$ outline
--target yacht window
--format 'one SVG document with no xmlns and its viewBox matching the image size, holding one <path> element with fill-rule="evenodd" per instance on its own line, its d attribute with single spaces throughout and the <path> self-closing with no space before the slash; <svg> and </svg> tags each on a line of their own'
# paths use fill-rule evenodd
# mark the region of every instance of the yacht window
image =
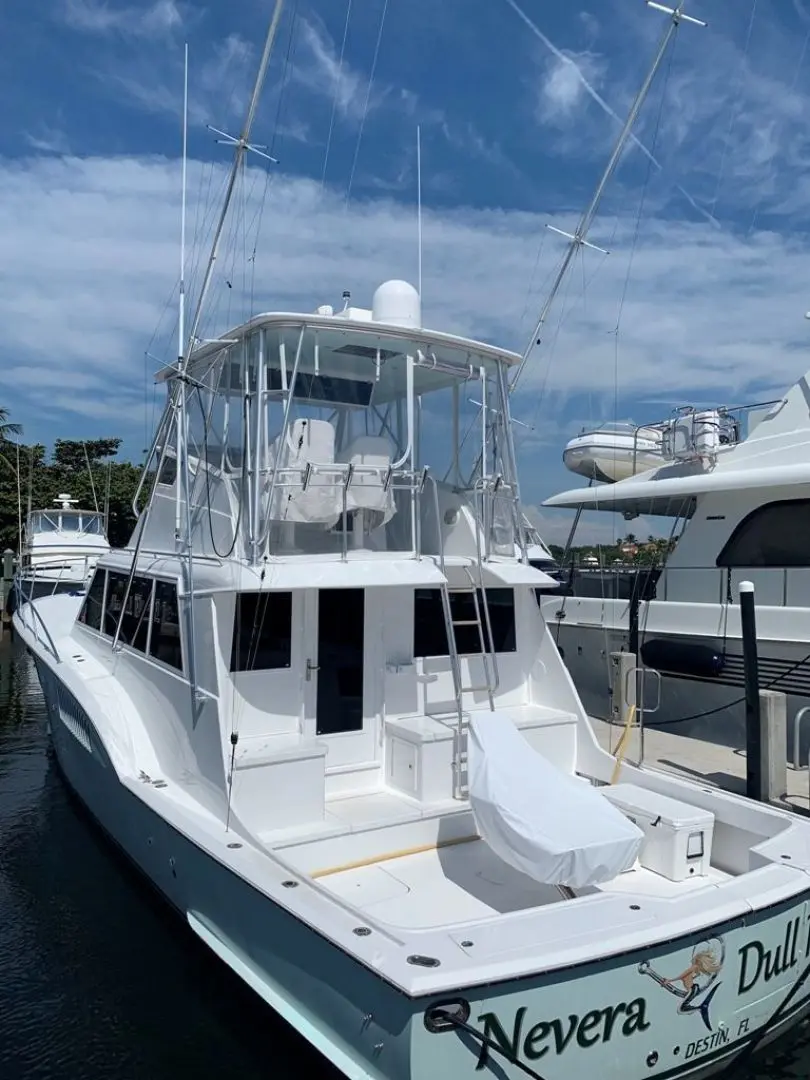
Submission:
<svg viewBox="0 0 810 1080">
<path fill-rule="evenodd" d="M 80 515 L 72 513 L 65 514 L 63 513 L 60 520 L 60 526 L 63 531 L 80 531 Z"/>
<path fill-rule="evenodd" d="M 121 611 L 128 575 L 123 573 L 109 571 L 104 609 L 103 632 L 113 638 L 115 635 Z"/>
<path fill-rule="evenodd" d="M 166 456 L 161 464 L 158 479 L 159 484 L 170 486 L 174 484 L 177 474 L 177 465 L 176 458 L 170 456 Z"/>
<path fill-rule="evenodd" d="M 757 508 L 739 523 L 717 558 L 716 565 L 722 567 L 810 567 L 810 548 L 807 538 L 810 533 L 810 499 L 774 502 Z"/>
<path fill-rule="evenodd" d="M 416 589 L 415 594 L 414 621 L 414 657 L 448 656 L 448 648 L 440 589 Z M 493 653 L 516 652 L 514 591 L 508 588 L 495 588 L 486 590 L 492 636 L 490 643 Z M 475 621 L 475 606 L 473 593 L 449 591 L 452 620 L 467 625 L 456 625 L 454 629 L 457 652 L 461 655 L 479 654 L 481 650 L 481 637 Z M 486 642 L 486 623 L 482 590 L 478 589 L 478 604 Z"/>
<path fill-rule="evenodd" d="M 79 621 L 93 629 L 101 631 L 105 578 L 105 570 L 96 570 L 79 615 Z"/>
<path fill-rule="evenodd" d="M 145 653 L 147 649 L 150 615 L 150 608 L 153 584 L 153 579 L 141 576 L 135 576 L 132 581 L 123 616 L 120 639 L 134 648 Z"/>
<path fill-rule="evenodd" d="M 183 670 L 183 661 L 176 585 L 161 581 L 155 581 L 151 631 L 149 642 L 149 654 L 159 660 L 181 671 Z"/>
<path fill-rule="evenodd" d="M 137 575 L 132 580 L 126 602 L 119 640 L 142 652 L 146 652 L 149 624 L 149 607 L 151 599 L 153 579 Z M 128 573 L 108 571 L 107 591 L 104 615 L 104 633 L 111 637 L 115 636 L 123 602 L 127 592 Z"/>
<path fill-rule="evenodd" d="M 292 592 L 287 592 L 237 593 L 236 600 L 230 671 L 262 670 L 291 667 L 291 653 Z"/>
</svg>

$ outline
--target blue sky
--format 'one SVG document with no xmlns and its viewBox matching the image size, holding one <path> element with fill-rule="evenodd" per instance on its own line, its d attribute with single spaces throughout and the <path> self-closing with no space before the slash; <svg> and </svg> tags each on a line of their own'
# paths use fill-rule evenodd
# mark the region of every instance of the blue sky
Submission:
<svg viewBox="0 0 810 1080">
<path fill-rule="evenodd" d="M 637 0 L 580 3 L 569 0 L 353 0 L 347 25 L 347 0 L 288 0 L 254 133 L 281 160 L 269 173 L 254 158 L 212 290 L 211 333 L 246 313 L 251 287 L 255 306 L 311 309 L 349 289 L 361 306 L 386 277 L 416 278 L 415 132 L 422 127 L 424 226 L 424 320 L 429 325 L 523 349 L 565 244 L 546 224 L 571 229 L 588 200 L 668 19 Z M 695 0 L 686 10 L 709 21 L 708 29 L 682 25 L 641 115 L 637 137 L 608 190 L 590 238 L 611 253 L 585 252 L 568 277 L 516 401 L 524 488 L 530 504 L 577 482 L 561 465 L 561 447 L 582 425 L 601 420 L 662 418 L 675 404 L 750 401 L 779 394 L 806 370 L 810 132 L 810 4 L 794 0 Z M 177 0 L 48 0 L 4 6 L 0 26 L 9 49 L 0 76 L 6 115 L 0 129 L 0 202 L 3 401 L 31 439 L 122 434 L 127 453 L 137 458 L 156 416 L 151 373 L 172 354 L 178 257 L 180 124 L 183 42 L 190 48 L 189 224 L 192 266 L 201 256 L 230 156 L 205 126 L 238 129 L 271 12 L 271 0 L 203 3 Z"/>
</svg>

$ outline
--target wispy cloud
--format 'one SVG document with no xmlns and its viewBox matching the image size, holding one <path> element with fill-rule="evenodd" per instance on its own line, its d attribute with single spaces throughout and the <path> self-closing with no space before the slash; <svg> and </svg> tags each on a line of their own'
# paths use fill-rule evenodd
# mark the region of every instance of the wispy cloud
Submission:
<svg viewBox="0 0 810 1080">
<path fill-rule="evenodd" d="M 361 120 L 365 109 L 368 76 L 353 68 L 344 55 L 342 60 L 334 42 L 325 27 L 317 21 L 299 17 L 298 30 L 306 55 L 294 65 L 293 74 L 295 81 L 310 91 L 333 102 L 339 117 L 357 124 Z M 369 100 L 369 109 L 375 108 L 387 91 L 378 87 Z"/>
<path fill-rule="evenodd" d="M 65 155 L 71 153 L 71 148 L 67 135 L 62 131 L 44 124 L 39 130 L 38 134 L 30 133 L 25 133 L 26 143 L 33 149 L 43 153 Z"/>
<path fill-rule="evenodd" d="M 606 67 L 605 59 L 589 52 L 574 54 L 552 54 L 542 78 L 538 104 L 538 112 L 542 122 L 567 125 L 572 122 L 584 98 L 591 97 L 586 87 L 601 83 Z"/>
<path fill-rule="evenodd" d="M 100 0 L 64 0 L 62 12 L 65 21 L 75 29 L 91 33 L 105 35 L 114 34 L 131 37 L 144 38 L 161 37 L 182 25 L 183 17 L 180 6 L 173 0 L 156 0 L 150 5 L 113 6 Z"/>
</svg>

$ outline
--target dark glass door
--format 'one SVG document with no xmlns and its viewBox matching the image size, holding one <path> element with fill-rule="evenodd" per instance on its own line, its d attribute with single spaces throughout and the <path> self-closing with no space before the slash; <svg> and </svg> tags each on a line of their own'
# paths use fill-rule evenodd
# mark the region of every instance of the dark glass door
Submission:
<svg viewBox="0 0 810 1080">
<path fill-rule="evenodd" d="M 364 593 L 363 589 L 325 589 L 319 591 L 318 610 L 318 656 L 316 722 L 316 735 L 326 735 L 363 730 Z"/>
</svg>

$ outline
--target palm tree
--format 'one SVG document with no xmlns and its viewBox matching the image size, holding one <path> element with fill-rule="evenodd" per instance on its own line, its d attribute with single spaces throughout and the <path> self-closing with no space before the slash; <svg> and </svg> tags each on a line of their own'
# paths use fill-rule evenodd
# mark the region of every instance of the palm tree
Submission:
<svg viewBox="0 0 810 1080">
<path fill-rule="evenodd" d="M 0 406 L 0 443 L 4 443 L 10 441 L 10 436 L 18 436 L 22 434 L 23 430 L 21 425 L 14 423 L 8 422 L 9 409 Z"/>
<path fill-rule="evenodd" d="M 8 451 L 12 443 L 11 436 L 17 436 L 22 435 L 23 430 L 21 425 L 7 421 L 9 413 L 8 408 L 0 407 L 0 460 L 16 475 L 17 471 L 15 467 L 3 451 Z"/>
</svg>

